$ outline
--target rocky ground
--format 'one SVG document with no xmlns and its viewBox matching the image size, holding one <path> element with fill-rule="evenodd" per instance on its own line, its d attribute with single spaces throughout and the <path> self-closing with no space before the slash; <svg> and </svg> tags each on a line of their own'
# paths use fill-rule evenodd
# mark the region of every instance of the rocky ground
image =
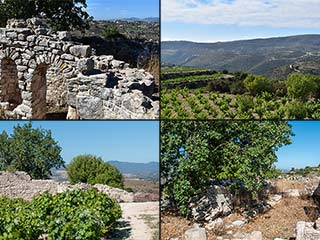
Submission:
<svg viewBox="0 0 320 240">
<path fill-rule="evenodd" d="M 265 190 L 265 201 L 260 202 L 249 209 L 245 209 L 229 204 L 231 200 L 227 194 L 223 193 L 223 197 L 221 197 L 222 189 L 213 191 L 216 196 L 220 195 L 220 197 L 216 197 L 215 203 L 211 202 L 208 203 L 208 194 L 197 200 L 198 205 L 193 205 L 193 216 L 188 220 L 175 215 L 166 213 L 161 216 L 161 239 L 166 240 L 174 240 L 183 239 L 190 240 L 194 239 L 201 240 L 223 240 L 227 239 L 248 240 L 265 240 L 282 239 L 311 240 L 320 239 L 320 224 L 317 224 L 319 215 L 319 207 L 314 200 L 315 190 L 319 184 L 320 178 L 316 176 L 307 177 L 297 176 L 285 176 L 270 181 Z M 201 221 L 201 216 L 205 216 L 208 221 Z M 210 207 L 207 209 L 203 203 L 207 203 Z M 198 209 L 202 209 L 203 213 Z M 195 224 L 198 221 L 199 225 Z"/>
</svg>

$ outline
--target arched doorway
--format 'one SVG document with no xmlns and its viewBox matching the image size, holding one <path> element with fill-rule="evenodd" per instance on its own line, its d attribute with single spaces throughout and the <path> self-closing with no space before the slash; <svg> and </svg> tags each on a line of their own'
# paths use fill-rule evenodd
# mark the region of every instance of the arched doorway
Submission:
<svg viewBox="0 0 320 240">
<path fill-rule="evenodd" d="M 46 96 L 47 92 L 46 79 L 46 74 L 48 67 L 49 66 L 45 64 L 41 64 L 39 65 L 38 65 L 33 74 L 32 83 L 31 82 L 32 98 L 32 102 L 31 106 L 32 110 L 32 118 L 35 119 L 45 119 L 46 117 L 47 109 Z"/>
<path fill-rule="evenodd" d="M 6 58 L 1 60 L 1 70 L 0 89 L 1 87 L 0 101 L 8 103 L 8 110 L 12 110 L 16 107 L 22 103 L 21 93 L 19 88 L 18 77 L 18 72 L 17 67 L 14 61 L 8 58 Z"/>
</svg>

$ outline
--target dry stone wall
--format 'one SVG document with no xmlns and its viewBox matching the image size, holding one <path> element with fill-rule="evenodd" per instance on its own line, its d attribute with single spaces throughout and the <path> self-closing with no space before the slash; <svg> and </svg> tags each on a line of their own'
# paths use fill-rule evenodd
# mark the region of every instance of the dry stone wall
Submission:
<svg viewBox="0 0 320 240">
<path fill-rule="evenodd" d="M 113 59 L 113 56 L 93 56 L 93 51 L 89 45 L 78 45 L 70 40 L 70 34 L 66 32 L 54 32 L 48 28 L 43 20 L 33 18 L 26 21 L 18 20 L 9 20 L 6 28 L 0 28 L 0 107 L 6 111 L 6 117 L 24 119 L 45 119 L 48 106 L 61 107 L 69 107 L 68 118 L 73 119 L 129 119 L 154 119 L 159 117 L 159 101 L 154 101 L 152 97 L 155 92 L 155 81 L 153 76 L 141 69 L 131 68 L 124 62 Z"/>
<path fill-rule="evenodd" d="M 0 172 L 0 196 L 6 196 L 10 198 L 22 198 L 26 200 L 31 200 L 35 196 L 47 192 L 54 194 L 60 193 L 68 190 L 81 189 L 86 189 L 95 188 L 99 191 L 105 193 L 119 202 L 134 202 L 134 194 L 125 191 L 121 189 L 114 188 L 106 185 L 98 184 L 92 186 L 84 183 L 73 185 L 66 182 L 56 182 L 52 180 L 34 180 L 27 174 L 23 172 L 10 173 L 8 172 Z"/>
</svg>

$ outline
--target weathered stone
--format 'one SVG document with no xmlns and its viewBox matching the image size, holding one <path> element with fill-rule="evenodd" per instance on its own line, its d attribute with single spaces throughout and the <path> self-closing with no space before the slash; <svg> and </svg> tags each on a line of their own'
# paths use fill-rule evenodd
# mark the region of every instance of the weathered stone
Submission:
<svg viewBox="0 0 320 240">
<path fill-rule="evenodd" d="M 205 240 L 207 239 L 206 232 L 204 228 L 192 228 L 194 229 L 190 229 L 185 232 L 185 236 L 184 239 L 187 240 Z"/>
<path fill-rule="evenodd" d="M 58 39 L 64 41 L 70 41 L 71 39 L 71 34 L 69 32 L 65 31 L 59 31 L 57 32 L 58 36 Z"/>
<path fill-rule="evenodd" d="M 89 57 L 91 54 L 92 49 L 91 48 L 89 45 L 76 45 L 71 47 L 70 48 L 70 53 L 77 57 Z"/>
<path fill-rule="evenodd" d="M 86 74 L 90 73 L 94 68 L 94 62 L 93 60 L 89 58 L 84 58 L 86 59 L 80 59 L 77 63 L 77 68 L 81 73 Z"/>
<path fill-rule="evenodd" d="M 55 33 L 49 30 L 43 20 L 32 18 L 23 23 L 16 21 L 9 22 L 11 29 L 0 29 L 1 41 L 6 44 L 0 45 L 0 59 L 7 57 L 15 61 L 7 68 L 15 82 L 5 81 L 18 88 L 14 92 L 18 94 L 21 92 L 22 104 L 16 107 L 15 112 L 8 111 L 8 116 L 14 116 L 21 119 L 46 117 L 46 102 L 52 106 L 69 107 L 69 118 L 94 119 L 104 119 L 108 118 L 119 119 L 126 119 L 159 118 L 159 101 L 153 101 L 154 83 L 149 73 L 143 70 L 126 68 L 127 64 L 122 61 L 115 60 L 113 56 L 93 56 L 91 46 L 81 45 L 76 45 L 72 42 L 66 42 L 70 33 L 64 32 Z M 1 85 L 2 93 L 7 92 L 6 85 Z M 16 28 L 16 26 L 25 27 L 26 23 L 28 28 Z M 2 69 L 0 74 L 5 75 Z"/>
</svg>

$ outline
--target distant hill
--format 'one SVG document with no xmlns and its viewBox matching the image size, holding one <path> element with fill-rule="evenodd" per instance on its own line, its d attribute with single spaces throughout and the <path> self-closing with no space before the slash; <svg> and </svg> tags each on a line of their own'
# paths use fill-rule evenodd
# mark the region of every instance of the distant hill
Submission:
<svg viewBox="0 0 320 240">
<path fill-rule="evenodd" d="M 276 38 L 262 39 L 244 40 L 227 42 L 207 43 L 199 43 L 184 41 L 164 41 L 161 45 L 161 61 L 182 66 L 199 67 L 210 68 L 216 70 L 242 71 L 249 72 L 260 75 L 264 75 L 273 78 L 284 78 L 293 71 L 290 65 L 294 65 L 294 68 L 304 73 L 320 74 L 320 35 L 300 35 L 296 36 L 282 37 Z"/>
<path fill-rule="evenodd" d="M 139 18 L 131 17 L 133 18 L 129 18 L 115 19 L 116 20 L 131 21 L 138 21 L 153 22 L 159 22 L 159 18 L 155 17 Z"/>
<path fill-rule="evenodd" d="M 122 174 L 129 175 L 134 177 L 138 177 L 148 179 L 158 179 L 159 177 L 159 164 L 158 162 L 140 163 L 122 162 L 118 161 L 109 161 L 110 164 L 118 168 Z"/>
</svg>

